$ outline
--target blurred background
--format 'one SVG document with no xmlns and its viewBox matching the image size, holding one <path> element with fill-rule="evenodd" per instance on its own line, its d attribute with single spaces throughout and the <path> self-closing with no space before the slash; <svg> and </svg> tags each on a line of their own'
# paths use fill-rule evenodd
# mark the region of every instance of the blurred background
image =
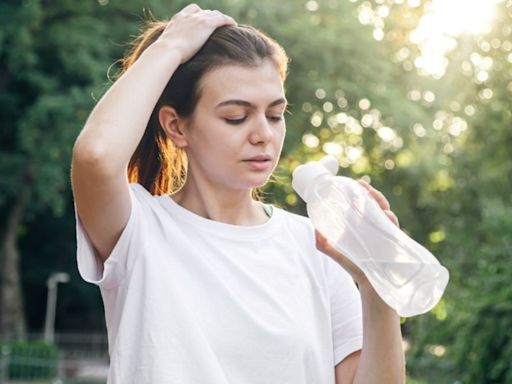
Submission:
<svg viewBox="0 0 512 384">
<path fill-rule="evenodd" d="M 290 174 L 297 164 L 329 154 L 336 156 L 342 165 L 340 174 L 357 178 L 364 177 L 387 196 L 405 231 L 433 252 L 450 271 L 451 279 L 442 301 L 428 314 L 402 320 L 409 383 L 512 383 L 512 111 L 512 0 L 258 0 L 196 1 L 201 7 L 218 9 L 267 32 L 284 46 L 292 60 L 286 87 L 290 103 L 285 146 L 275 179 L 265 187 L 266 201 L 305 215 L 304 205 L 291 189 Z M 151 15 L 159 19 L 168 18 L 188 2 L 165 0 L 12 0 L 1 0 L 0 7 L 0 383 L 105 383 L 108 357 L 103 307 L 98 289 L 80 280 L 75 259 L 75 220 L 69 178 L 71 149 L 74 141 L 96 101 L 108 88 L 128 43 Z"/>
</svg>

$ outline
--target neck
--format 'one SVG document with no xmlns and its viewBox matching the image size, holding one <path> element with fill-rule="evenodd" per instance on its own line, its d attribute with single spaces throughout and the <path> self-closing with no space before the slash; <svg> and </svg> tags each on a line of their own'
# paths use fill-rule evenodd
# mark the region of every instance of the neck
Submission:
<svg viewBox="0 0 512 384">
<path fill-rule="evenodd" d="M 211 185 L 206 182 L 201 182 L 191 177 L 185 183 L 181 189 L 170 196 L 175 202 L 184 208 L 198 215 L 211 220 L 228 224 L 246 226 L 263 224 L 269 219 L 263 208 L 261 203 L 252 199 L 252 191 L 244 189 L 220 189 Z"/>
</svg>

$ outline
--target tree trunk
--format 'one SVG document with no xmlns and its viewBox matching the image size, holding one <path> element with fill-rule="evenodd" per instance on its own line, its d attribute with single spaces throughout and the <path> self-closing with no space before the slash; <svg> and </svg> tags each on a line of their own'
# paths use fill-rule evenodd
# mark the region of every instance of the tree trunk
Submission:
<svg viewBox="0 0 512 384">
<path fill-rule="evenodd" d="M 18 237 L 18 228 L 22 222 L 25 210 L 29 199 L 31 187 L 31 183 L 25 183 L 16 198 L 7 218 L 4 237 L 2 241 L 0 255 L 0 339 L 26 338 L 26 328 L 22 290 L 20 276 L 20 254 L 17 241 Z"/>
</svg>

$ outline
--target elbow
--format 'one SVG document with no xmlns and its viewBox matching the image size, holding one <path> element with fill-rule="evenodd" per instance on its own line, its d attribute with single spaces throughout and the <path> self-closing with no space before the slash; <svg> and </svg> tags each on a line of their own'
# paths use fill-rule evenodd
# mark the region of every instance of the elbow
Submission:
<svg viewBox="0 0 512 384">
<path fill-rule="evenodd" d="M 72 155 L 72 159 L 73 163 L 78 163 L 94 167 L 106 162 L 107 160 L 107 155 L 104 147 L 100 141 L 94 141 L 82 139 L 79 137 L 76 141 L 73 148 Z"/>
<path fill-rule="evenodd" d="M 90 140 L 83 137 L 79 136 L 75 142 L 72 152 L 72 169 L 76 172 L 85 173 L 89 176 L 110 177 L 126 169 L 120 166 L 116 166 L 115 161 L 115 156 L 109 148 L 100 140 Z"/>
</svg>

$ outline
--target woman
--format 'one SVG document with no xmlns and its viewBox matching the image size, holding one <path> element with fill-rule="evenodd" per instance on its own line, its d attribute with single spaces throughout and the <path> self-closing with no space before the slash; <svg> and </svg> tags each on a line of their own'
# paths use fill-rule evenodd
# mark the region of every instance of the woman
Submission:
<svg viewBox="0 0 512 384">
<path fill-rule="evenodd" d="M 399 318 L 377 295 L 360 270 L 328 245 L 307 219 L 261 203 L 254 196 L 254 190 L 266 183 L 278 161 L 284 138 L 286 101 L 283 88 L 287 62 L 285 51 L 274 41 L 251 27 L 238 25 L 233 19 L 217 11 L 203 10 L 193 3 L 174 16 L 169 23 L 153 23 L 136 41 L 133 49 L 124 61 L 124 72 L 93 109 L 73 149 L 72 181 L 77 217 L 77 256 L 81 277 L 100 286 L 105 308 L 111 361 L 108 384 L 146 383 L 277 383 L 399 383 L 405 381 Z M 383 194 L 364 183 L 394 223 L 398 223 Z"/>
</svg>

